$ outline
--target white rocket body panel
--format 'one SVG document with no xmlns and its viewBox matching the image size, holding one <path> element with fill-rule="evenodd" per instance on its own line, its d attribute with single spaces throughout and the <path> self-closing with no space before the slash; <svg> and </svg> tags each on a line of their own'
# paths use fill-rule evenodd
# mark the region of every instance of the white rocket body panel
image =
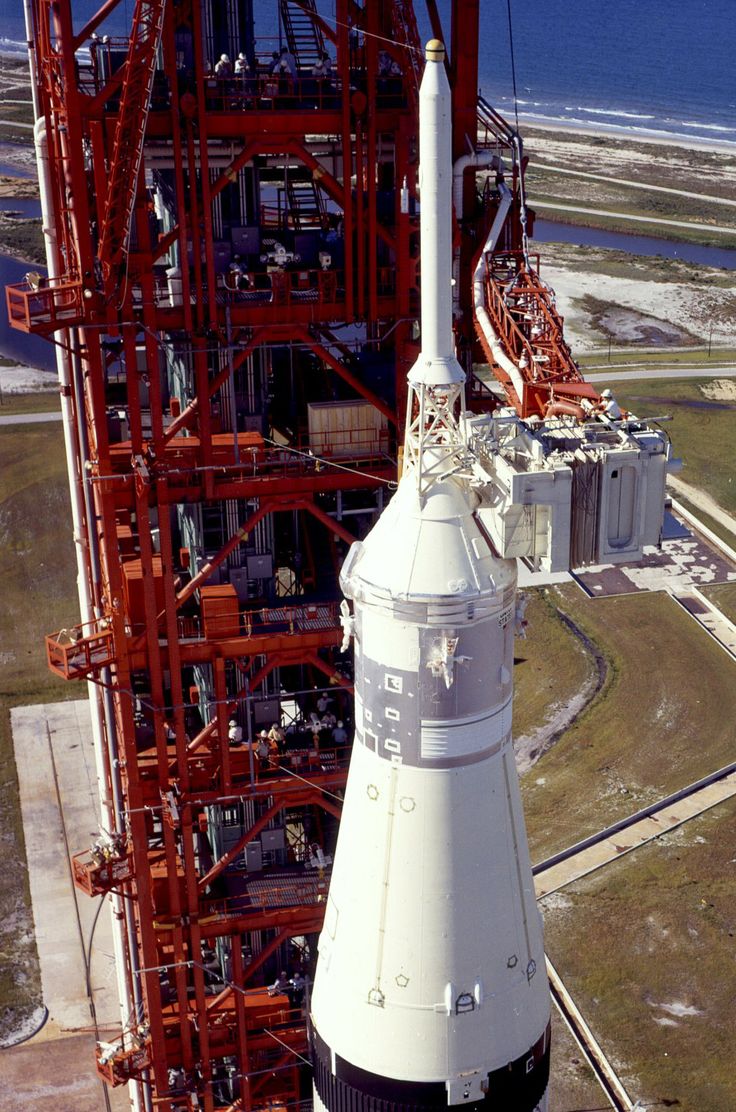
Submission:
<svg viewBox="0 0 736 1112">
<path fill-rule="evenodd" d="M 440 772 L 400 767 L 356 744 L 339 845 L 319 950 L 320 972 L 313 998 L 313 1012 L 321 1037 L 352 1063 L 381 1076 L 443 1083 L 476 1070 L 480 1080 L 522 1055 L 544 1031 L 549 1017 L 548 997 L 533 984 L 538 968 L 543 983 L 544 957 L 539 917 L 527 862 L 528 886 L 521 882 L 516 856 L 524 837 L 516 774 L 508 741 L 482 762 Z"/>
<path fill-rule="evenodd" d="M 488 1080 L 525 1056 L 541 1068 L 550 1013 L 540 916 L 536 904 L 511 740 L 511 716 L 515 564 L 496 558 L 473 514 L 474 496 L 456 479 L 435 484 L 421 501 L 409 475 L 369 536 L 351 552 L 342 577 L 343 590 L 354 601 L 356 678 L 355 739 L 311 1003 L 314 1028 L 323 1044 L 357 1070 L 376 1077 L 441 1086 L 448 1104 L 483 1101 Z M 534 1103 L 517 1105 L 531 1112 L 544 1099 L 541 1091 Z"/>
</svg>

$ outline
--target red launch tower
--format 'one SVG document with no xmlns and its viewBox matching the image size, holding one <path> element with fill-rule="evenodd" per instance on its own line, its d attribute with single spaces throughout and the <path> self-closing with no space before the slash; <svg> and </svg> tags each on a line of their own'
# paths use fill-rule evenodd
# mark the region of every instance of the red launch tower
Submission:
<svg viewBox="0 0 736 1112">
<path fill-rule="evenodd" d="M 111 1085 L 129 1083 L 135 1108 L 174 1110 L 292 1108 L 311 1093 L 300 977 L 311 974 L 349 754 L 351 663 L 343 653 L 336 575 L 348 544 L 371 527 L 397 479 L 397 418 L 405 409 L 406 374 L 418 351 L 417 92 L 423 53 L 410 0 L 338 0 L 328 16 L 314 0 L 281 0 L 264 33 L 253 0 L 136 0 L 129 34 L 115 33 L 118 2 L 109 0 L 81 27 L 70 0 L 27 0 L 48 273 L 7 289 L 13 327 L 48 337 L 57 352 L 79 571 L 81 623 L 46 638 L 50 666 L 62 676 L 89 683 L 105 831 L 93 850 L 74 858 L 75 878 L 88 893 L 112 897 L 121 1002 L 121 1033 L 98 1051 L 98 1068 Z M 529 375 L 514 383 L 479 330 L 478 357 L 491 360 L 511 402 L 525 415 L 576 404 L 587 393 L 561 336 L 561 322 L 527 255 L 521 142 L 504 121 L 477 97 L 478 3 L 455 0 L 446 37 L 434 2 L 426 4 L 434 35 L 448 41 L 456 176 L 456 337 L 474 409 L 491 409 L 496 398 L 472 371 L 477 328 L 474 275 L 482 248 L 500 214 L 481 297 L 502 346 Z M 257 739 L 275 724 L 270 747 Z"/>
</svg>

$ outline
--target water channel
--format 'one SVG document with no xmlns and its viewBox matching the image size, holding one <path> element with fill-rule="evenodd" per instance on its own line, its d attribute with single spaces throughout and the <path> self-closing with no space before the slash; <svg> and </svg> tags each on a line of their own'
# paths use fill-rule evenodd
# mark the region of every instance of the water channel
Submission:
<svg viewBox="0 0 736 1112">
<path fill-rule="evenodd" d="M 560 224 L 537 219 L 535 226 L 534 246 L 550 242 L 561 242 L 612 249 L 637 255 L 680 259 L 697 265 L 736 270 L 736 250 L 704 246 L 698 244 L 669 241 L 652 237 L 625 234 L 573 225 Z M 0 355 L 16 360 L 20 363 L 50 370 L 56 369 L 52 343 L 26 335 L 11 328 L 8 323 L 3 298 L 0 302 Z M 0 254 L 0 293 L 6 285 L 21 282 L 28 269 L 40 269 L 35 265 Z M 39 216 L 39 202 L 32 199 L 0 198 L 0 210 L 15 210 L 28 217 Z"/>
<path fill-rule="evenodd" d="M 698 265 L 728 269 L 736 269 L 736 249 L 711 247 L 694 243 L 670 241 L 650 236 L 619 233 L 605 230 L 536 219 L 534 223 L 534 244 L 557 242 L 612 249 L 637 255 L 678 259 Z"/>
</svg>

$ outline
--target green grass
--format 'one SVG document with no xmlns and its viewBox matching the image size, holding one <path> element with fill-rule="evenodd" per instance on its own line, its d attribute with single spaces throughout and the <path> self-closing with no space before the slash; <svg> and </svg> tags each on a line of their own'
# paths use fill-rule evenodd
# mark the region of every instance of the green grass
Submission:
<svg viewBox="0 0 736 1112">
<path fill-rule="evenodd" d="M 694 243 L 705 246 L 728 248 L 736 248 L 736 236 L 712 230 L 705 223 L 693 229 L 653 223 L 647 221 L 631 220 L 563 209 L 553 208 L 538 209 L 538 218 L 561 224 L 597 228 L 623 234 L 634 234 L 680 242 Z M 556 198 L 540 196 L 535 200 L 547 202 L 554 205 Z M 649 215 L 637 211 L 633 205 L 630 210 L 634 215 Z M 592 202 L 587 202 L 581 207 L 596 207 Z M 534 209 L 534 200 L 530 200 L 530 207 Z M 564 204 L 573 203 L 565 200 Z"/>
<path fill-rule="evenodd" d="M 33 413 L 57 413 L 60 409 L 60 403 L 58 389 L 48 391 L 18 394 L 11 394 L 4 391 L 0 396 L 0 417 L 23 415 Z M 53 381 L 52 376 L 48 376 Z"/>
<path fill-rule="evenodd" d="M 539 860 L 733 760 L 733 722 L 736 715 L 736 665 L 667 595 L 644 593 L 618 597 L 589 599 L 574 585 L 553 588 L 552 597 L 600 649 L 608 664 L 607 682 L 587 710 L 521 781 L 533 860 Z M 554 677 L 555 657 L 548 661 L 549 675 Z"/>
<path fill-rule="evenodd" d="M 529 600 L 525 616 L 529 624 L 526 639 L 516 639 L 515 648 L 513 729 L 515 738 L 528 734 L 548 719 L 553 709 L 567 703 L 593 675 L 594 668 L 588 653 L 581 643 L 561 620 L 549 591 L 545 589 L 535 589 L 525 592 Z M 554 671 L 550 667 L 550 660 L 555 660 Z"/>
<path fill-rule="evenodd" d="M 733 990 L 733 954 L 736 920 L 736 801 L 731 800 L 543 901 L 546 949 L 584 1016 L 621 1073 L 632 1100 L 642 1099 L 644 1107 L 664 1107 L 663 1101 L 677 1102 L 678 1112 L 731 1112 L 736 1106 L 736 1076 L 732 1068 Z M 696 1014 L 676 1015 L 661 1005 L 696 1009 Z"/>
<path fill-rule="evenodd" d="M 13 255 L 18 258 L 43 265 L 45 261 L 45 247 L 41 220 L 31 219 L 13 219 L 0 219 L 0 250 L 4 253 Z"/>
<path fill-rule="evenodd" d="M 55 678 L 46 668 L 43 634 L 72 623 L 78 613 L 68 493 L 61 428 L 53 423 L 38 426 L 10 426 L 0 429 L 0 572 L 3 584 L 3 603 L 0 613 L 0 811 L 3 817 L 2 836 L 5 864 L 0 881 L 0 1035 L 14 1029 L 40 1002 L 40 982 L 31 913 L 24 844 L 10 722 L 11 707 L 79 697 L 84 691 Z"/>
<path fill-rule="evenodd" d="M 700 592 L 711 600 L 722 612 L 729 619 L 736 624 L 736 581 L 724 584 L 716 584 L 699 587 Z"/>
<path fill-rule="evenodd" d="M 636 188 L 551 172 L 531 161 L 527 178 L 527 184 L 532 208 L 536 200 L 543 200 L 551 204 L 560 203 L 660 219 L 690 221 L 706 225 L 715 224 L 726 227 L 734 227 L 734 211 L 731 206 L 715 205 L 702 199 Z"/>
<path fill-rule="evenodd" d="M 686 461 L 681 476 L 686 482 L 709 493 L 722 508 L 732 513 L 736 512 L 736 484 L 733 480 L 736 458 L 734 430 L 736 425 L 736 404 L 723 402 L 723 408 L 690 408 L 687 403 L 708 401 L 702 389 L 710 381 L 706 379 L 647 380 L 616 384 L 617 401 L 641 417 L 671 414 L 673 419 L 665 426 L 672 440 L 675 455 Z"/>
<path fill-rule="evenodd" d="M 526 153 L 530 155 L 532 169 L 538 161 L 552 162 L 563 168 L 596 173 L 615 178 L 631 177 L 638 182 L 701 193 L 736 198 L 736 186 L 733 175 L 723 172 L 734 165 L 732 156 L 718 151 L 648 142 L 628 136 L 598 136 L 561 129 L 556 132 L 523 124 Z M 546 149 L 550 142 L 564 144 L 552 157 Z"/>
<path fill-rule="evenodd" d="M 612 348 L 611 364 L 628 366 L 637 370 L 646 370 L 649 366 L 656 372 L 661 370 L 665 372 L 671 367 L 689 367 L 696 364 L 705 368 L 711 363 L 721 364 L 736 362 L 736 349 L 714 347 L 709 354 L 707 345 L 682 351 L 662 352 L 641 352 Z M 585 353 L 576 360 L 584 371 L 606 370 L 608 365 L 607 359 L 603 360 L 600 353 Z"/>
</svg>

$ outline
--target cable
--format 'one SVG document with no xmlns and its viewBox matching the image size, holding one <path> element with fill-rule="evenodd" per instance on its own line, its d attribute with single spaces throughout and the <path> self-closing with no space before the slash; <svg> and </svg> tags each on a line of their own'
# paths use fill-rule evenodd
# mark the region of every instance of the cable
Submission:
<svg viewBox="0 0 736 1112">
<path fill-rule="evenodd" d="M 383 483 L 391 489 L 397 489 L 399 483 L 395 480 L 388 480 L 361 470 L 357 468 L 350 467 L 316 455 L 311 451 L 302 451 L 280 443 L 264 435 L 263 440 L 282 451 L 287 451 L 297 456 L 353 474 L 360 475 L 365 475 L 379 482 Z M 396 466 L 396 462 L 392 457 L 388 457 L 391 463 Z"/>
<path fill-rule="evenodd" d="M 280 451 L 285 451 L 321 466 L 329 466 L 348 473 L 371 478 L 378 483 L 382 483 L 392 490 L 398 489 L 398 481 L 386 479 L 360 469 L 337 463 L 332 460 L 316 455 L 310 451 L 302 451 L 280 443 L 266 436 L 262 436 L 263 441 L 272 445 Z M 251 464 L 242 460 L 240 465 L 203 465 L 185 468 L 167 469 L 162 476 L 167 478 L 195 473 L 241 471 Z M 135 477 L 135 472 L 131 470 L 108 475 L 85 476 L 85 481 L 90 483 L 120 481 L 127 481 Z M 389 462 L 396 467 L 396 461 L 388 455 Z"/>
<path fill-rule="evenodd" d="M 509 36 L 513 89 L 514 103 L 515 121 L 517 133 L 519 129 L 518 107 L 517 84 L 516 78 L 515 55 L 513 39 L 512 21 L 511 0 L 507 0 L 507 9 Z"/>
<path fill-rule="evenodd" d="M 335 17 L 323 16 L 325 22 L 356 31 L 366 37 L 372 38 L 410 51 L 423 57 L 423 51 L 419 48 L 407 42 L 398 40 L 372 32 L 370 32 L 353 24 L 348 23 L 339 20 Z"/>
<path fill-rule="evenodd" d="M 91 968 L 92 950 L 95 931 L 101 910 L 105 902 L 106 897 L 102 896 L 99 900 L 90 930 L 86 950 L 83 946 L 85 966 L 85 977 L 88 997 L 91 1003 L 96 1042 L 100 1042 L 100 1034 L 91 981 Z M 112 1108 L 107 1085 L 103 1082 L 103 1094 L 106 1112 L 112 1112 Z"/>
</svg>

